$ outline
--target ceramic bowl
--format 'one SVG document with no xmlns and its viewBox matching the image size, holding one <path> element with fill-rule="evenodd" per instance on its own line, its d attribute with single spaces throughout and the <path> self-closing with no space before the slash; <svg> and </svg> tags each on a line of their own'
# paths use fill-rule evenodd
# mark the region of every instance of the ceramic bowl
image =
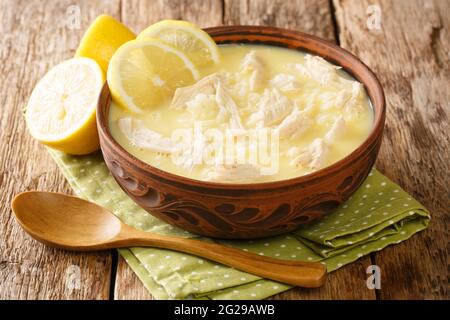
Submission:
<svg viewBox="0 0 450 320">
<path fill-rule="evenodd" d="M 332 165 L 307 175 L 291 179 L 273 182 L 244 184 L 227 184 L 195 180 L 163 171 L 140 160 L 128 152 L 115 141 L 108 128 L 108 116 L 111 98 L 108 87 L 104 87 L 98 104 L 97 121 L 101 147 L 106 164 L 119 185 L 137 204 L 156 217 L 185 230 L 201 235 L 220 238 L 237 239 L 266 237 L 288 232 L 327 214 L 351 196 L 367 177 L 376 159 L 380 147 L 385 120 L 385 100 L 382 88 L 374 73 L 354 55 L 331 43 L 311 35 L 295 31 L 271 27 L 247 26 L 224 26 L 205 29 L 218 44 L 239 43 L 265 44 L 305 51 L 320 56 L 337 65 L 341 66 L 350 74 L 364 85 L 372 103 L 374 114 L 374 124 L 373 129 L 367 139 L 349 155 Z"/>
</svg>

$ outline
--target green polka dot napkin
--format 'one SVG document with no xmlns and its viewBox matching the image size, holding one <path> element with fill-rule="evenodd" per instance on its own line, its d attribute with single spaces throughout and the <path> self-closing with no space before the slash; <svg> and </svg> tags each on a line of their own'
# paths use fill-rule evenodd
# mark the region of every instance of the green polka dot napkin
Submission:
<svg viewBox="0 0 450 320">
<path fill-rule="evenodd" d="M 286 235 L 256 240 L 220 241 L 224 244 L 271 257 L 307 261 L 320 261 L 327 266 L 328 271 L 332 271 L 365 255 L 404 240 L 427 227 L 430 217 L 427 210 L 395 184 L 374 169 L 361 187 L 348 201 L 326 217 Z M 148 248 L 130 248 L 118 250 L 147 288 L 158 299 L 262 299 L 289 289 L 289 286 L 257 277 L 195 256 L 168 250 Z M 153 217 L 138 206 L 122 191 L 108 171 L 100 152 L 86 156 L 71 156 L 48 149 L 75 191 L 79 196 L 102 205 L 110 210 L 126 223 L 141 230 L 169 235 L 213 241 L 207 238 L 197 236 L 169 225 Z"/>
</svg>

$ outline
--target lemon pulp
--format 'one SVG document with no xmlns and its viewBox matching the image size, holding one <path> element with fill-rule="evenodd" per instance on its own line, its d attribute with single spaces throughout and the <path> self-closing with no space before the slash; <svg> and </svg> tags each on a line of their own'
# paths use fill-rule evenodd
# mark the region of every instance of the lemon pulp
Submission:
<svg viewBox="0 0 450 320">
<path fill-rule="evenodd" d="M 139 113 L 145 110 L 149 110 L 171 97 L 176 88 L 191 84 L 199 79 L 199 72 L 191 61 L 181 52 L 172 46 L 168 45 L 157 39 L 149 38 L 141 39 L 128 42 L 119 48 L 112 58 L 110 64 L 107 75 L 108 84 L 114 99 L 117 102 L 123 107 L 135 113 Z"/>
<path fill-rule="evenodd" d="M 152 25 L 147 28 L 138 35 L 138 39 L 149 37 L 157 38 L 183 52 L 192 62 L 195 66 L 202 67 L 219 63 L 220 59 L 219 51 L 215 42 L 207 33 L 195 25 L 186 21 L 168 20 L 163 20 Z"/>
<path fill-rule="evenodd" d="M 26 110 L 26 117 L 27 125 L 32 136 L 41 142 L 51 147 L 70 154 L 88 154 L 100 148 L 95 120 L 97 101 L 104 82 L 104 76 L 102 70 L 94 60 L 87 58 L 74 58 L 65 61 L 54 67 L 38 82 L 31 95 Z"/>
</svg>

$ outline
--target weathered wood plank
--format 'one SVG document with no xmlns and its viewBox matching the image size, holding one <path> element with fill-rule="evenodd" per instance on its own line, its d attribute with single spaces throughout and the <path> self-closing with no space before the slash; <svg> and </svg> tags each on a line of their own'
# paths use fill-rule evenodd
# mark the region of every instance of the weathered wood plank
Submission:
<svg viewBox="0 0 450 320">
<path fill-rule="evenodd" d="M 233 25 L 265 25 L 283 27 L 301 31 L 315 35 L 331 41 L 335 41 L 332 17 L 328 0 L 293 0 L 289 1 L 281 0 L 225 0 L 224 17 L 224 24 Z"/>
<path fill-rule="evenodd" d="M 72 56 L 84 31 L 94 17 L 103 12 L 118 16 L 119 8 L 119 1 L 53 1 L 26 0 L 22 1 L 0 1 L 0 8 L 0 98 L 2 109 L 0 120 L 0 202 L 0 299 L 107 299 L 109 295 L 111 260 L 111 252 L 84 254 L 66 252 L 48 248 L 38 243 L 25 234 L 15 221 L 10 210 L 10 203 L 14 195 L 22 191 L 35 189 L 71 193 L 70 188 L 49 156 L 46 150 L 31 138 L 27 132 L 22 113 L 32 89 L 40 77 L 52 66 L 63 60 Z M 79 25 L 76 18 L 79 9 Z"/>
<path fill-rule="evenodd" d="M 447 263 L 448 215 L 449 148 L 448 121 L 450 108 L 447 89 L 449 82 L 449 19 L 441 14 L 448 11 L 448 1 L 413 2 L 405 1 L 381 1 L 380 6 L 382 15 L 381 30 L 368 32 L 366 25 L 366 9 L 375 2 L 334 1 L 337 12 L 341 45 L 356 53 L 379 74 L 387 93 L 389 107 L 386 140 L 381 151 L 378 167 L 421 201 L 432 211 L 434 220 L 427 231 L 405 243 L 386 249 L 375 257 L 383 272 L 381 298 L 448 298 L 446 281 L 448 277 Z M 0 204 L 1 208 L 0 271 L 0 298 L 69 298 L 108 298 L 110 254 L 74 254 L 44 248 L 23 234 L 11 217 L 9 206 L 12 195 L 22 190 L 37 189 L 70 192 L 69 188 L 44 150 L 28 137 L 20 112 L 37 79 L 52 65 L 72 55 L 82 33 L 93 18 L 99 13 L 106 12 L 119 17 L 119 3 L 108 1 L 79 1 L 81 16 L 80 30 L 66 27 L 72 14 L 66 9 L 75 2 L 49 3 L 25 2 L 5 2 L 1 3 L 0 52 L 2 70 L 0 86 L 0 98 L 5 110 L 0 119 L 0 138 L 2 142 L 0 157 Z M 268 24 L 298 29 L 333 40 L 333 29 L 328 2 L 298 1 L 291 3 L 256 1 L 250 2 L 226 1 L 222 20 L 222 5 L 220 1 L 199 4 L 182 1 L 156 2 L 123 0 L 122 9 L 124 21 L 138 31 L 154 21 L 164 18 L 183 18 L 207 26 L 222 24 Z M 326 287 L 316 290 L 295 289 L 274 297 L 280 299 L 335 298 L 374 298 L 373 292 L 365 288 L 365 267 L 370 264 L 370 259 L 363 259 L 332 274 Z M 116 282 L 116 298 L 151 298 L 126 263 L 119 258 L 118 277 L 125 281 Z M 81 289 L 71 289 L 69 284 L 78 267 L 81 275 Z"/>
<path fill-rule="evenodd" d="M 432 222 L 426 231 L 399 245 L 388 248 L 377 254 L 375 258 L 382 271 L 382 287 L 380 297 L 384 299 L 414 299 L 448 298 L 448 235 L 450 195 L 450 138 L 449 134 L 450 112 L 450 19 L 446 12 L 450 11 L 450 3 L 444 0 L 428 1 L 334 1 L 340 33 L 340 44 L 356 54 L 377 73 L 385 90 L 387 101 L 387 126 L 377 166 L 386 175 L 398 183 L 431 211 Z M 378 10 L 381 14 L 380 29 L 368 29 L 366 21 L 370 17 L 369 26 L 376 26 L 376 17 Z"/>
<path fill-rule="evenodd" d="M 368 266 L 372 264 L 370 258 L 366 257 L 352 263 L 328 275 L 328 279 L 323 287 L 315 289 L 295 288 L 283 293 L 276 295 L 270 299 L 283 300 L 305 300 L 312 299 L 353 300 L 372 300 L 376 299 L 375 292 L 367 288 L 366 281 L 367 277 L 366 270 Z"/>
<path fill-rule="evenodd" d="M 126 261 L 120 255 L 118 257 L 116 282 L 114 292 L 114 298 L 118 300 L 150 300 L 154 299 L 153 297 L 144 286 L 137 276 L 133 271 L 128 265 Z"/>
<path fill-rule="evenodd" d="M 222 24 L 222 0 L 210 0 L 206 1 L 196 0 L 191 1 L 183 0 L 167 0 L 163 1 L 143 0 L 122 0 L 122 9 L 121 14 L 122 22 L 133 30 L 138 33 L 148 26 L 162 19 L 169 19 L 186 20 L 197 24 L 202 27 L 216 26 Z"/>
</svg>

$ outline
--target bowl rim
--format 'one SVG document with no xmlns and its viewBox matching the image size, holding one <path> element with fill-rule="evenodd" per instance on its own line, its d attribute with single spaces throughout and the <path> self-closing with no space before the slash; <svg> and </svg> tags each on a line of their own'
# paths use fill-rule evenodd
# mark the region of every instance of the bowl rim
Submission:
<svg viewBox="0 0 450 320">
<path fill-rule="evenodd" d="M 155 167 L 133 155 L 118 143 L 109 131 L 109 110 L 112 98 L 106 81 L 99 97 L 97 107 L 97 124 L 99 135 L 103 134 L 118 155 L 146 172 L 157 176 L 162 179 L 196 187 L 211 189 L 225 189 L 229 190 L 246 189 L 274 189 L 301 184 L 310 183 L 336 172 L 351 164 L 353 160 L 361 157 L 366 150 L 371 148 L 381 136 L 385 125 L 386 107 L 385 95 L 379 79 L 367 65 L 352 53 L 334 43 L 316 36 L 299 31 L 276 27 L 268 26 L 236 25 L 232 26 L 219 26 L 203 28 L 212 38 L 225 35 L 237 34 L 248 29 L 248 35 L 274 36 L 278 37 L 282 34 L 291 36 L 293 40 L 307 39 L 339 52 L 351 60 L 353 64 L 359 64 L 374 83 L 374 91 L 380 96 L 379 109 L 375 108 L 373 100 L 369 92 L 367 92 L 371 103 L 374 114 L 373 128 L 368 136 L 359 146 L 346 156 L 333 164 L 307 174 L 287 179 L 264 182 L 248 183 L 233 183 L 206 181 L 190 178 L 169 172 Z M 340 66 L 353 77 L 357 78 L 353 72 L 340 64 L 333 61 L 336 65 Z M 107 94 L 106 102 L 107 106 L 103 108 L 103 97 L 105 90 Z M 363 84 L 367 91 L 367 85 L 357 77 L 359 81 Z M 311 51 L 306 48 L 301 48 L 301 51 L 306 52 Z M 102 151 L 104 146 L 100 143 Z M 321 55 L 314 53 L 313 54 L 323 57 Z M 272 43 L 268 45 L 277 46 Z"/>
</svg>

